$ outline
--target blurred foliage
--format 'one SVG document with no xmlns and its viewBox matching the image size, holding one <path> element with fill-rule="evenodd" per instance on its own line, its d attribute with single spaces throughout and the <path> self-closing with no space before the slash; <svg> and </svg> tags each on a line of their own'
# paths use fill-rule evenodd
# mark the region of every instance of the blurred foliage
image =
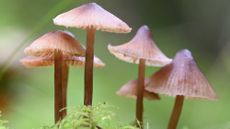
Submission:
<svg viewBox="0 0 230 129">
<path fill-rule="evenodd" d="M 2 120 L 0 119 L 0 129 L 9 129 L 6 124 L 8 123 L 8 121 Z M 0 113 L 0 117 L 1 119 L 1 111 Z"/>
</svg>

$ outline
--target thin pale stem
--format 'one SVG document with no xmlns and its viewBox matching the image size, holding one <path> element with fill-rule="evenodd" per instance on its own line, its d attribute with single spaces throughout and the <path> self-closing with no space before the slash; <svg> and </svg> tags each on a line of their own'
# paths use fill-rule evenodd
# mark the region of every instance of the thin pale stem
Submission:
<svg viewBox="0 0 230 129">
<path fill-rule="evenodd" d="M 55 105 L 54 109 L 55 111 L 55 123 L 57 123 L 60 119 L 61 121 L 61 111 L 60 113 L 62 102 L 62 65 L 63 59 L 62 52 L 57 50 L 54 55 L 55 56 L 54 65 L 55 69 L 54 67 L 54 74 L 55 80 L 54 78 L 55 83 L 54 81 L 55 87 L 54 86 L 55 91 L 54 89 L 55 99 L 55 103 L 54 101 Z"/>
<path fill-rule="evenodd" d="M 139 128 L 143 129 L 143 104 L 144 88 L 144 84 L 145 68 L 145 61 L 144 59 L 140 59 L 139 63 L 138 78 L 138 86 L 137 93 L 136 108 L 136 118 L 140 123 L 138 124 L 141 124 L 136 126 L 142 126 Z"/>
<path fill-rule="evenodd" d="M 94 55 L 94 43 L 95 31 L 97 30 L 93 29 L 87 29 L 87 36 L 86 51 L 86 55 L 85 72 L 85 77 L 84 84 L 85 82 L 84 99 L 84 105 L 88 106 L 92 105 L 93 93 L 93 67 L 94 57 L 93 59 Z"/>
<path fill-rule="evenodd" d="M 171 117 L 168 125 L 168 129 L 176 129 L 180 116 L 182 111 L 184 99 L 184 96 L 178 96 L 180 95 L 176 96 L 176 98 L 172 114 L 171 113 Z"/>
<path fill-rule="evenodd" d="M 68 80 L 69 66 L 64 62 L 63 61 L 63 66 L 62 73 L 63 71 L 62 75 L 63 73 L 62 80 L 62 108 L 61 112 L 62 114 L 62 118 L 63 118 L 65 117 L 67 113 L 67 108 L 66 110 L 67 104 L 67 94 Z"/>
</svg>

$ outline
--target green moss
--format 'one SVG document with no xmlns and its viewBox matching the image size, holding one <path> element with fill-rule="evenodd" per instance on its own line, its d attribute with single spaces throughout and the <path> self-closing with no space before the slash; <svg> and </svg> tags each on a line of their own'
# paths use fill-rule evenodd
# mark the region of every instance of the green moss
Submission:
<svg viewBox="0 0 230 129">
<path fill-rule="evenodd" d="M 42 127 L 38 129 L 138 129 L 137 127 L 130 125 L 126 125 L 122 123 L 115 120 L 114 119 L 114 112 L 112 111 L 115 107 L 111 105 L 105 103 L 101 103 L 94 106 L 82 106 L 76 109 L 72 112 L 67 115 L 63 120 L 59 122 L 55 125 Z"/>
</svg>

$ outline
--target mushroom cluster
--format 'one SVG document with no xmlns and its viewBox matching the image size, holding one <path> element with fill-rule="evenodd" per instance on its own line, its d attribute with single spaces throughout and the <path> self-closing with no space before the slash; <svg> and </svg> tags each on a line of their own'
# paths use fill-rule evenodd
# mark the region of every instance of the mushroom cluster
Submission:
<svg viewBox="0 0 230 129">
<path fill-rule="evenodd" d="M 173 59 L 168 58 L 157 46 L 155 42 L 153 41 L 151 31 L 147 25 L 143 25 L 139 29 L 134 37 L 129 42 L 116 46 L 108 45 L 108 51 L 116 57 L 121 60 L 131 63 L 138 64 L 138 75 L 136 80 L 132 80 L 120 88 L 117 92 L 118 95 L 131 97 L 136 99 L 136 124 L 140 129 L 144 129 L 143 114 L 144 107 L 143 104 L 143 98 L 150 100 L 160 100 L 159 94 L 163 94 L 176 97 L 176 99 L 172 114 L 169 122 L 168 129 L 176 129 L 182 109 L 184 98 L 198 98 L 214 100 L 217 99 L 217 96 L 206 78 L 200 71 L 194 60 L 190 51 L 186 49 L 179 51 Z M 68 75 L 70 65 L 84 67 L 85 71 L 84 80 L 84 105 L 91 106 L 93 101 L 93 68 L 106 66 L 98 57 L 94 56 L 94 48 L 95 34 L 97 30 L 116 33 L 128 33 L 132 30 L 127 24 L 95 3 L 88 3 L 56 16 L 53 20 L 54 24 L 57 25 L 82 29 L 86 31 L 86 51 L 83 45 L 69 32 L 59 30 L 50 32 L 37 39 L 29 46 L 24 51 L 27 57 L 21 59 L 21 63 L 27 67 L 31 68 L 32 67 L 49 66 L 54 65 L 54 98 L 55 123 L 61 120 L 66 116 Z M 145 77 L 145 66 L 161 67 L 161 69 L 150 77 Z"/>
<path fill-rule="evenodd" d="M 124 22 L 118 18 L 114 15 L 104 9 L 96 3 L 89 3 L 86 4 L 59 15 L 53 19 L 54 25 L 61 25 L 61 26 L 78 28 L 86 30 L 87 35 L 86 38 L 86 51 L 79 41 L 78 42 L 70 32 L 58 31 L 50 32 L 44 35 L 36 40 L 28 47 L 24 51 L 27 57 L 21 59 L 21 63 L 27 67 L 32 67 L 47 66 L 54 65 L 55 72 L 54 75 L 55 80 L 54 84 L 55 100 L 54 108 L 55 112 L 55 123 L 62 119 L 66 114 L 66 103 L 68 75 L 68 65 L 81 66 L 85 66 L 85 86 L 84 105 L 88 106 L 92 106 L 93 94 L 93 67 L 102 67 L 106 65 L 98 58 L 94 54 L 94 44 L 95 34 L 96 30 L 118 33 L 127 33 L 131 31 L 131 28 Z"/>
</svg>

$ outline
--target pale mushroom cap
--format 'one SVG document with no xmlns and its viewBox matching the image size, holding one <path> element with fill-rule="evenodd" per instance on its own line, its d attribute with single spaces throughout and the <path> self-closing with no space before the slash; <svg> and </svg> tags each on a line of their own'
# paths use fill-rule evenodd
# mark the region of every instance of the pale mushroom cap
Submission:
<svg viewBox="0 0 230 129">
<path fill-rule="evenodd" d="M 139 64 L 139 60 L 142 59 L 146 60 L 146 65 L 153 66 L 163 66 L 170 63 L 171 61 L 172 60 L 167 57 L 166 57 L 156 45 L 152 39 L 151 37 L 151 33 L 148 27 L 148 26 L 145 25 L 141 27 L 140 28 L 132 40 L 124 44 L 116 46 L 113 46 L 109 45 L 108 48 L 111 53 L 117 57 L 117 58 L 130 63 L 134 63 Z"/>
<path fill-rule="evenodd" d="M 131 98 L 135 98 L 135 100 L 137 96 L 138 80 L 132 80 L 130 81 L 124 85 L 117 91 L 117 95 L 122 96 L 130 97 Z M 144 98 L 148 99 L 149 100 L 157 100 L 155 99 L 159 100 L 160 99 L 159 95 L 153 92 L 150 92 L 146 90 L 144 90 Z M 146 78 L 145 81 L 145 86 L 149 83 L 150 79 L 148 78 Z"/>
<path fill-rule="evenodd" d="M 54 64 L 54 58 L 49 56 L 43 57 L 36 57 L 32 56 L 28 56 L 20 60 L 20 61 L 25 67 L 30 68 L 36 67 L 51 66 Z M 69 57 L 64 57 L 64 61 L 69 65 L 80 67 L 84 67 L 85 63 L 85 57 L 77 56 L 67 56 Z M 97 68 L 103 67 L 105 66 L 104 62 L 101 61 L 98 57 L 94 56 L 94 67 Z"/>
<path fill-rule="evenodd" d="M 154 91 L 154 92 L 167 95 L 172 96 L 182 95 L 188 98 L 197 98 L 214 100 L 218 98 L 205 76 L 201 73 L 194 60 L 190 51 L 186 49 L 185 49 L 178 52 L 175 57 L 171 64 L 168 65 L 164 67 L 154 74 L 152 75 L 150 83 L 147 85 L 146 89 L 150 91 Z"/>
<path fill-rule="evenodd" d="M 69 59 L 64 59 L 68 62 L 66 63 L 70 65 L 84 67 L 85 65 L 85 57 L 78 56 L 75 56 L 71 57 L 67 58 Z M 97 68 L 105 67 L 105 63 L 97 57 L 95 55 L 94 58 L 94 67 Z"/>
<path fill-rule="evenodd" d="M 26 67 L 29 68 L 37 67 L 48 66 L 52 66 L 54 64 L 53 60 L 54 60 L 53 58 L 48 56 L 46 57 L 40 57 L 29 56 L 25 57 L 19 61 Z"/>
<path fill-rule="evenodd" d="M 37 39 L 29 46 L 24 50 L 25 53 L 30 56 L 53 56 L 55 50 L 59 50 L 63 52 L 64 55 L 77 55 L 84 56 L 85 54 L 85 50 L 81 44 L 69 33 L 71 32 L 59 31 L 60 30 L 56 31 L 50 32 L 44 35 Z"/>
<path fill-rule="evenodd" d="M 94 28 L 94 29 L 108 32 L 121 33 L 129 33 L 131 30 L 131 28 L 124 22 L 109 12 L 102 8 L 102 7 L 95 3 L 89 3 L 73 9 L 69 11 L 59 15 L 53 19 L 54 23 L 54 24 L 63 26 L 68 27 L 72 27 L 84 29 Z"/>
</svg>

